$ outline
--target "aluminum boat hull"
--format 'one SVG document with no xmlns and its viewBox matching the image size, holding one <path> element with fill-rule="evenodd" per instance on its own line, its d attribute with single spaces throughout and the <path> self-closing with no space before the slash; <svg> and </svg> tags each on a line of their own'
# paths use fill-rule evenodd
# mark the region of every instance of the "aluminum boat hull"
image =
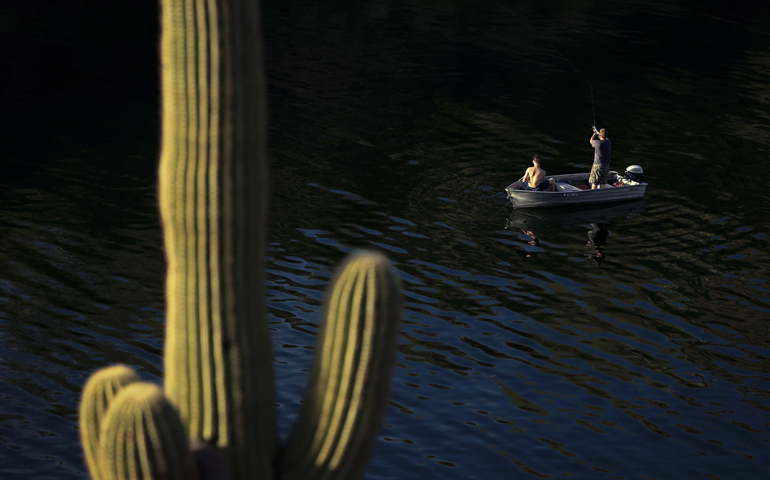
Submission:
<svg viewBox="0 0 770 480">
<path fill-rule="evenodd" d="M 631 181 L 622 186 L 608 186 L 604 188 L 594 189 L 579 189 L 573 185 L 588 181 L 589 173 L 579 173 L 548 176 L 546 178 L 552 178 L 556 181 L 557 191 L 533 191 L 520 189 L 525 185 L 520 180 L 510 185 L 505 189 L 510 200 L 515 208 L 537 208 L 608 203 L 630 201 L 644 198 L 646 191 L 647 184 Z M 617 172 L 611 171 L 608 178 L 609 183 L 615 183 L 619 180 Z"/>
</svg>

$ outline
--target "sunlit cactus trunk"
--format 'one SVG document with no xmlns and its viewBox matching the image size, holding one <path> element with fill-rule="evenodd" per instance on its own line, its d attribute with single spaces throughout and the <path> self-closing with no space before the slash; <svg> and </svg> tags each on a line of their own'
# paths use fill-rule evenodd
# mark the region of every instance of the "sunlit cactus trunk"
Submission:
<svg viewBox="0 0 770 480">
<path fill-rule="evenodd" d="M 277 440 L 273 417 L 273 385 L 269 335 L 265 314 L 265 272 L 268 178 L 266 151 L 265 81 L 263 75 L 260 23 L 258 2 L 245 0 L 162 0 L 162 104 L 163 126 L 159 195 L 168 265 L 165 364 L 165 394 L 179 410 L 192 439 L 201 439 L 225 449 L 235 480 L 259 472 L 262 478 L 271 478 Z"/>
</svg>

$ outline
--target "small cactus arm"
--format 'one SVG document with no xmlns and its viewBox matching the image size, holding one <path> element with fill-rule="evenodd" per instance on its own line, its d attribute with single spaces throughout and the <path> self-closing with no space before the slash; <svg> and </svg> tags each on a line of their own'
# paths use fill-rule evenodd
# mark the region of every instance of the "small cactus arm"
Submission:
<svg viewBox="0 0 770 480">
<path fill-rule="evenodd" d="M 331 285 L 326 300 L 324 321 L 316 350 L 316 358 L 302 412 L 289 441 L 283 461 L 283 478 L 288 480 L 301 479 L 321 479 L 350 480 L 360 478 L 363 474 L 386 408 L 389 390 L 389 380 L 394 362 L 394 354 L 400 324 L 402 304 L 400 282 L 395 270 L 382 254 L 363 252 L 351 256 Z"/>
<path fill-rule="evenodd" d="M 97 456 L 100 434 L 100 429 L 104 421 L 108 408 L 121 389 L 130 384 L 140 380 L 139 376 L 130 367 L 123 365 L 115 365 L 110 367 L 103 368 L 92 375 L 85 385 L 79 410 L 79 418 L 81 438 L 87 467 L 93 480 L 100 480 L 99 469 L 97 461 Z"/>
<path fill-rule="evenodd" d="M 163 394 L 162 388 L 154 384 L 145 382 L 136 382 L 122 389 L 110 407 L 100 432 L 101 439 L 98 452 L 101 478 L 105 480 L 191 480 L 193 472 L 193 458 L 188 446 L 188 437 L 179 415 Z"/>
</svg>

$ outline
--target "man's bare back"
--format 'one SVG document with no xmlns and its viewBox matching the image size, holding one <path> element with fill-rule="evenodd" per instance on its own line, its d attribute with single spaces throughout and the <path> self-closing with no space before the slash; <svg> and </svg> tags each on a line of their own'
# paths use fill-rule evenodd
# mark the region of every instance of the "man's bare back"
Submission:
<svg viewBox="0 0 770 480">
<path fill-rule="evenodd" d="M 528 167 L 525 173 L 524 180 L 529 186 L 533 188 L 537 188 L 543 180 L 547 172 L 538 166 Z"/>
<path fill-rule="evenodd" d="M 540 167 L 541 161 L 539 155 L 535 155 L 532 160 L 533 166 L 526 169 L 525 175 L 522 180 L 527 186 L 521 188 L 541 191 L 547 188 L 551 191 L 555 191 L 555 182 L 553 178 L 551 178 L 546 182 L 544 179 L 547 172 Z"/>
</svg>

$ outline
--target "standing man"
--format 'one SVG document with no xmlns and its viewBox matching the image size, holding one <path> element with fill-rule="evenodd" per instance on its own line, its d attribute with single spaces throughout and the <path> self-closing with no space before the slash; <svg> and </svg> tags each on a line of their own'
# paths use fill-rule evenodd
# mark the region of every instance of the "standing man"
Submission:
<svg viewBox="0 0 770 480">
<path fill-rule="evenodd" d="M 590 140 L 590 144 L 594 147 L 595 151 L 594 161 L 590 175 L 589 180 L 592 189 L 602 188 L 600 186 L 606 184 L 611 162 L 610 154 L 611 148 L 611 141 L 607 137 L 607 133 L 606 129 L 597 130 L 594 125 L 593 130 L 593 134 Z"/>
</svg>

